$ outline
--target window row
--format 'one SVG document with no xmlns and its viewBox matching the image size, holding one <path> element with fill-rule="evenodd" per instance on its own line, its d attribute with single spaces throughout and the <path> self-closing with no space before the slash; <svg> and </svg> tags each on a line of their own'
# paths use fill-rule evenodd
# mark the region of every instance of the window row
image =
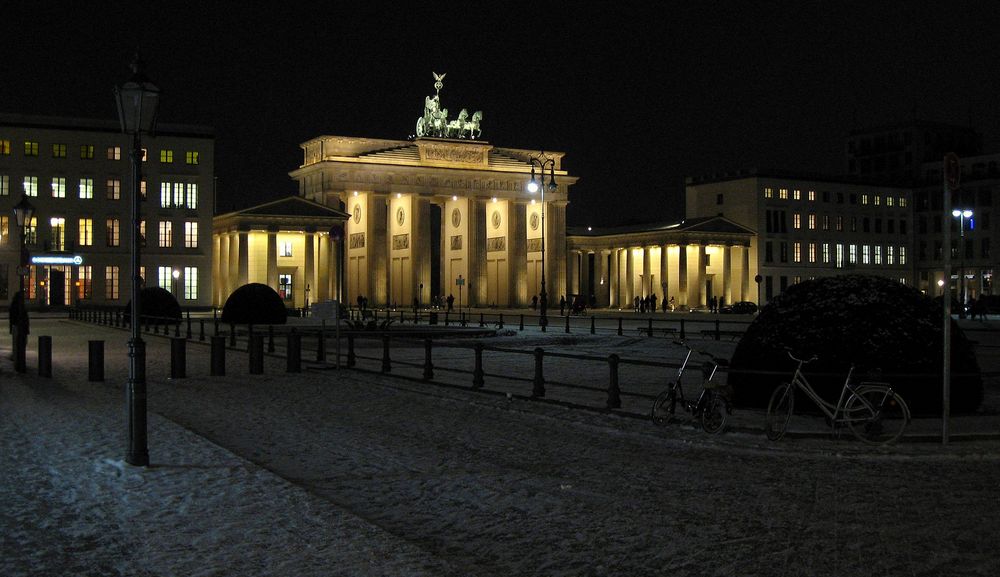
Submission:
<svg viewBox="0 0 1000 577">
<path fill-rule="evenodd" d="M 161 182 L 160 206 L 164 208 L 175 208 L 198 209 L 198 192 L 199 188 L 197 183 Z M 76 190 L 74 195 L 81 199 L 94 199 L 95 182 L 94 178 L 86 177 L 72 183 Z M 48 183 L 50 188 L 52 198 L 66 198 L 69 184 L 67 177 L 52 177 Z M 122 193 L 122 182 L 120 178 L 110 177 L 105 180 L 105 198 L 109 200 L 120 200 Z M 39 197 L 39 176 L 25 176 L 22 180 L 22 189 L 25 195 L 32 197 Z M 10 196 L 10 177 L 6 175 L 0 175 L 0 196 Z M 142 198 L 146 199 L 146 181 L 140 181 L 140 193 Z"/>
<path fill-rule="evenodd" d="M 64 251 L 71 248 L 67 241 L 67 225 L 65 217 L 50 217 L 49 222 L 49 238 L 45 243 L 45 250 Z M 93 246 L 95 238 L 95 226 L 94 219 L 88 218 L 77 219 L 76 242 L 73 247 Z M 117 218 L 107 218 L 105 222 L 104 235 L 106 247 L 120 247 L 122 222 Z M 199 247 L 199 222 L 186 220 L 183 224 L 183 247 L 193 249 Z M 172 248 L 174 244 L 173 222 L 169 221 L 158 221 L 157 226 L 158 237 L 157 246 L 161 248 Z M 38 217 L 32 217 L 25 227 L 25 244 L 34 246 L 38 244 Z M 0 245 L 6 245 L 10 243 L 11 216 L 0 215 Z M 140 245 L 146 247 L 146 220 L 140 221 Z"/>
<path fill-rule="evenodd" d="M 991 243 L 989 238 L 979 239 L 979 255 L 975 254 L 976 241 L 971 239 L 952 239 L 951 244 L 951 259 L 956 260 L 961 258 L 970 259 L 978 258 L 987 259 L 991 258 Z M 918 260 L 922 261 L 931 260 L 943 260 L 943 241 L 937 240 L 933 242 L 933 256 L 928 254 L 929 241 L 921 240 L 918 244 Z"/>
<path fill-rule="evenodd" d="M 23 146 L 24 157 L 38 157 L 40 149 L 39 141 L 24 141 Z M 64 143 L 52 143 L 51 148 L 52 158 L 68 158 L 68 146 Z M 79 146 L 79 158 L 89 160 L 95 157 L 95 145 L 84 144 Z M 106 160 L 122 160 L 122 146 L 108 146 L 106 150 Z M 200 151 L 184 151 L 184 162 L 188 165 L 198 165 L 200 161 Z M 174 162 L 174 149 L 160 149 L 159 154 L 159 162 L 165 164 L 170 164 Z M 10 156 L 12 151 L 12 142 L 8 139 L 0 139 L 0 156 Z M 142 149 L 142 160 L 147 161 L 147 149 Z"/>
<path fill-rule="evenodd" d="M 768 241 L 765 245 L 764 262 L 769 263 L 775 262 L 775 245 L 777 245 L 777 263 L 814 263 L 833 264 L 837 269 L 849 265 L 907 265 L 907 251 L 905 246 L 806 242 L 780 242 L 776 243 Z"/>
<path fill-rule="evenodd" d="M 792 230 L 820 230 L 827 231 L 831 230 L 882 234 L 897 234 L 897 220 L 880 218 L 834 215 L 810 213 L 805 214 L 794 212 L 791 220 Z M 782 210 L 765 210 L 765 229 L 767 233 L 779 234 L 788 232 L 788 225 L 787 212 Z M 906 220 L 900 219 L 898 223 L 898 233 L 902 235 L 907 234 L 908 228 Z"/>
<path fill-rule="evenodd" d="M 958 218 L 951 218 L 951 232 L 964 235 L 974 233 L 976 229 L 986 230 L 990 230 L 991 224 L 991 212 L 976 213 L 973 217 L 961 220 Z M 941 215 L 936 215 L 929 219 L 933 233 L 942 233 L 943 219 Z M 918 233 L 923 234 L 928 233 L 928 219 L 924 216 L 920 216 L 917 221 L 918 223 Z"/>
<path fill-rule="evenodd" d="M 834 198 L 837 204 L 844 204 L 846 199 L 853 205 L 868 205 L 892 207 L 907 208 L 907 197 L 903 195 L 884 195 L 864 193 L 859 194 L 855 193 L 846 194 L 842 192 L 832 193 L 828 191 L 822 191 L 822 201 L 829 204 Z M 811 190 L 803 191 L 798 189 L 778 188 L 764 187 L 763 192 L 763 198 L 767 199 L 792 200 L 801 200 L 816 201 L 817 196 L 816 192 Z"/>
</svg>

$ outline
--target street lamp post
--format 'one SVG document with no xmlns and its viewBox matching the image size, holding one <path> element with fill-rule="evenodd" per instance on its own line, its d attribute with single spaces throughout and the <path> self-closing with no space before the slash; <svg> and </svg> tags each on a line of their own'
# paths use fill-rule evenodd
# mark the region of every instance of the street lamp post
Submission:
<svg viewBox="0 0 1000 577">
<path fill-rule="evenodd" d="M 25 281 L 29 272 L 29 260 L 26 245 L 26 231 L 31 222 L 35 207 L 28 201 L 26 194 L 23 194 L 21 199 L 13 208 L 14 217 L 19 229 L 19 265 L 18 269 L 19 283 L 19 291 L 12 303 L 9 313 L 13 329 L 13 336 L 12 351 L 14 355 L 15 370 L 20 373 L 26 372 L 26 350 L 29 325 L 29 319 L 27 311 L 27 300 L 25 292 L 26 285 Z"/>
<path fill-rule="evenodd" d="M 146 467 L 149 463 L 147 440 L 147 398 L 145 372 L 145 346 L 140 334 L 140 292 L 141 288 L 140 265 L 140 205 L 142 149 L 141 140 L 142 133 L 153 134 L 160 91 L 142 72 L 138 53 L 131 66 L 133 75 L 126 83 L 114 89 L 122 132 L 131 136 L 132 194 L 132 232 L 130 242 L 131 270 L 131 337 L 129 341 L 129 376 L 126 392 L 128 431 L 128 445 L 125 461 L 132 465 Z"/>
<path fill-rule="evenodd" d="M 180 275 L 180 270 L 175 268 L 171 273 L 173 281 L 172 291 L 175 298 L 179 301 L 181 300 L 179 287 L 178 283 Z"/>
<path fill-rule="evenodd" d="M 14 206 L 13 211 L 14 215 L 19 231 L 19 283 L 19 290 L 23 293 L 25 290 L 25 279 L 28 274 L 28 268 L 29 264 L 26 246 L 26 232 L 34 213 L 34 207 L 28 200 L 26 194 L 23 194 L 21 200 Z"/>
<path fill-rule="evenodd" d="M 541 268 L 540 291 L 540 318 L 539 323 L 543 332 L 547 329 L 547 307 L 548 301 L 546 289 L 545 264 L 545 219 L 546 207 L 544 197 L 545 189 L 548 188 L 550 192 L 555 192 L 558 188 L 554 178 L 554 172 L 555 158 L 546 156 L 543 150 L 538 156 L 529 158 L 531 166 L 531 179 L 526 187 L 531 194 L 541 191 Z M 544 173 L 547 166 L 550 173 L 550 180 L 548 184 L 544 185 Z M 541 183 L 536 180 L 535 168 L 539 169 Z"/>
<path fill-rule="evenodd" d="M 960 210 L 955 208 L 952 212 L 953 217 L 959 218 L 960 222 L 960 278 L 959 293 L 961 298 L 960 317 L 965 319 L 966 311 L 967 295 L 965 273 L 964 221 L 973 217 L 973 211 L 969 209 Z"/>
</svg>

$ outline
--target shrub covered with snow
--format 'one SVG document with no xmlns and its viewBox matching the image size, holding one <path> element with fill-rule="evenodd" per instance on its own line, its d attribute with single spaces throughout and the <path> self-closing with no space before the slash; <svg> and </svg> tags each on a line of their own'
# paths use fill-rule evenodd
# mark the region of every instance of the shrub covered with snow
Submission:
<svg viewBox="0 0 1000 577">
<path fill-rule="evenodd" d="M 269 286 L 259 283 L 250 283 L 235 290 L 228 298 L 223 308 L 222 322 L 232 324 L 285 324 L 287 320 L 287 311 L 284 303 L 279 294 Z"/>
<path fill-rule="evenodd" d="M 799 359 L 816 355 L 818 360 L 804 366 L 803 372 L 823 398 L 836 402 L 849 366 L 855 364 L 855 381 L 872 380 L 890 383 L 905 399 L 914 413 L 939 412 L 942 400 L 943 326 L 940 299 L 936 302 L 915 289 L 883 277 L 848 275 L 811 280 L 793 285 L 763 308 L 739 344 L 732 359 L 729 383 L 734 387 L 736 405 L 765 407 L 773 387 L 790 379 L 795 367 L 785 350 L 790 348 Z M 982 400 L 983 388 L 980 370 L 971 345 L 953 321 L 951 365 L 952 411 L 971 412 L 978 408 Z M 803 409 L 812 404 L 806 400 Z"/>
<path fill-rule="evenodd" d="M 168 291 L 160 287 L 147 287 L 141 289 L 139 301 L 140 309 L 140 318 L 146 322 L 153 322 L 161 324 L 173 324 L 181 320 L 182 314 L 180 306 L 176 298 Z M 131 310 L 131 299 L 125 305 L 125 316 L 126 322 L 130 322 Z"/>
</svg>

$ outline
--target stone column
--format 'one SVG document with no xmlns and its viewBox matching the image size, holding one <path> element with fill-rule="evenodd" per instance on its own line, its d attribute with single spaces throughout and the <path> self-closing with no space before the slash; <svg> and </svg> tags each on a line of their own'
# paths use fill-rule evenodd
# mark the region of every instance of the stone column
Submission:
<svg viewBox="0 0 1000 577">
<path fill-rule="evenodd" d="M 626 276 L 624 289 L 625 303 L 625 308 L 631 308 L 634 303 L 634 298 L 636 295 L 634 279 L 635 275 L 634 268 L 634 258 L 631 246 L 624 249 L 624 253 L 626 260 Z"/>
<path fill-rule="evenodd" d="M 367 238 L 369 242 L 367 264 L 368 284 L 371 295 L 362 295 L 369 298 L 370 306 L 385 305 L 389 303 L 390 261 L 389 263 L 390 224 L 388 220 L 388 197 L 383 194 L 371 194 L 368 202 L 369 212 L 367 223 Z"/>
<path fill-rule="evenodd" d="M 650 276 L 651 274 L 651 248 L 648 246 L 643 246 L 642 249 L 643 253 L 642 272 L 642 287 L 640 288 L 639 295 L 642 298 L 649 296 L 653 289 Z"/>
<path fill-rule="evenodd" d="M 730 245 L 725 245 L 722 250 L 723 256 L 723 297 L 726 303 L 730 304 L 733 302 L 732 279 L 732 265 L 731 261 L 732 257 L 731 252 L 737 248 Z"/>
<path fill-rule="evenodd" d="M 487 301 L 487 215 L 486 200 L 478 198 L 470 199 L 469 212 L 469 260 L 468 267 L 469 273 L 464 292 L 467 300 L 465 304 L 469 306 L 479 306 Z"/>
<path fill-rule="evenodd" d="M 609 306 L 609 300 L 608 293 L 609 285 L 608 272 L 606 268 L 607 257 L 608 251 L 604 250 L 595 251 L 594 268 L 594 284 L 593 288 L 596 306 L 601 307 Z M 602 278 L 604 281 L 602 285 Z"/>
<path fill-rule="evenodd" d="M 267 233 L 266 275 L 265 284 L 271 288 L 277 291 L 278 285 L 277 249 L 276 236 L 276 231 L 270 230 Z"/>
<path fill-rule="evenodd" d="M 509 252 L 510 306 L 517 307 L 527 306 L 529 301 L 527 282 L 527 223 L 526 216 L 527 208 L 524 202 L 511 201 L 510 205 Z"/>
<path fill-rule="evenodd" d="M 742 247 L 742 263 L 741 286 L 741 299 L 749 301 L 751 300 L 756 301 L 757 299 L 755 295 L 752 299 L 751 297 L 750 288 L 750 250 L 748 246 Z"/>
<path fill-rule="evenodd" d="M 305 284 L 302 289 L 310 288 L 310 306 L 314 299 L 317 286 L 315 280 L 315 247 L 314 249 L 315 235 L 314 231 L 305 233 L 304 272 L 303 276 Z M 303 291 L 303 306 L 305 306 L 305 294 Z"/>
<path fill-rule="evenodd" d="M 248 231 L 239 231 L 238 236 L 238 286 L 243 286 L 248 284 L 248 258 L 249 254 L 248 241 Z"/>
<path fill-rule="evenodd" d="M 319 234 L 317 237 L 318 240 L 317 247 L 316 283 L 311 294 L 311 302 L 321 302 L 331 299 L 329 289 L 330 283 L 329 279 L 331 271 L 329 266 L 330 258 L 329 259 L 331 242 L 329 234 Z"/>
<path fill-rule="evenodd" d="M 610 254 L 611 260 L 610 265 L 610 269 L 608 273 L 609 281 L 609 306 L 616 307 L 620 307 L 622 299 L 621 295 L 619 273 L 619 249 L 611 249 Z"/>
<path fill-rule="evenodd" d="M 237 233 L 231 231 L 228 235 L 228 261 L 227 263 L 228 267 L 229 288 L 228 293 L 231 294 L 240 286 L 238 280 L 238 249 L 239 245 Z"/>
<path fill-rule="evenodd" d="M 704 266 L 704 245 L 699 244 L 688 247 L 693 248 L 690 252 L 688 264 L 687 295 L 689 308 L 696 308 L 704 305 L 704 280 L 703 276 Z"/>
<path fill-rule="evenodd" d="M 590 251 L 582 251 L 580 263 L 579 283 L 575 292 L 582 295 L 585 303 L 589 306 L 589 296 L 595 292 L 594 288 L 590 283 L 590 279 L 591 275 L 590 270 Z M 595 253 L 595 261 L 597 256 Z"/>
<path fill-rule="evenodd" d="M 549 261 L 546 265 L 547 275 L 551 274 L 551 278 L 547 278 L 550 309 L 553 303 L 558 307 L 559 297 L 567 295 L 567 253 L 565 227 L 566 202 L 560 201 L 558 202 L 549 202 L 546 212 L 546 248 L 546 257 Z"/>
<path fill-rule="evenodd" d="M 416 196 L 411 201 L 412 212 L 414 219 L 411 225 L 411 233 L 414 250 L 412 251 L 414 280 L 413 293 L 419 300 L 422 305 L 430 302 L 431 278 L 431 204 L 429 199 Z M 412 306 L 412 297 L 410 302 L 400 304 L 404 306 Z M 423 289 L 419 288 L 423 284 Z"/>
<path fill-rule="evenodd" d="M 659 287 L 655 287 L 653 289 L 660 288 L 661 292 L 661 298 L 660 302 L 664 303 L 668 302 L 669 265 L 668 260 L 668 245 L 664 244 L 661 248 L 660 271 Z"/>
<path fill-rule="evenodd" d="M 679 247 L 678 270 L 678 293 L 676 301 L 676 306 L 685 305 L 691 306 L 688 296 L 688 245 L 682 243 Z"/>
<path fill-rule="evenodd" d="M 223 297 L 226 293 L 226 286 L 227 278 L 221 265 L 223 261 L 222 243 L 224 236 L 219 234 L 213 234 L 213 276 L 215 280 L 213 284 L 213 298 L 212 302 L 213 306 L 220 306 L 224 304 Z"/>
<path fill-rule="evenodd" d="M 578 287 L 580 283 L 579 277 L 582 266 L 580 262 L 580 257 L 581 251 L 575 250 L 568 252 L 567 267 L 567 289 L 569 293 L 579 292 Z"/>
<path fill-rule="evenodd" d="M 450 218 L 447 209 L 447 201 L 442 200 L 437 203 L 440 207 L 441 218 L 440 219 L 440 251 L 439 274 L 439 284 L 442 295 L 440 296 L 446 297 L 453 288 L 454 279 L 448 279 L 448 272 L 450 240 L 448 233 L 448 222 Z"/>
</svg>

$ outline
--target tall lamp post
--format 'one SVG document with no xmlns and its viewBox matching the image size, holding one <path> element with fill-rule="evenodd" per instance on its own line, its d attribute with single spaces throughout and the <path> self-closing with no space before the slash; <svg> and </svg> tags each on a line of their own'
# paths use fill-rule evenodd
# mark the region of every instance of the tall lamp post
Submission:
<svg viewBox="0 0 1000 577">
<path fill-rule="evenodd" d="M 26 281 L 29 271 L 29 258 L 26 246 L 26 231 L 31 222 L 35 207 L 27 200 L 27 195 L 22 195 L 21 199 L 13 208 L 14 217 L 19 229 L 19 264 L 18 268 L 19 284 L 19 291 L 12 303 L 9 313 L 13 331 L 12 351 L 14 355 L 15 371 L 21 373 L 26 372 L 26 350 L 29 327 L 29 319 L 27 311 Z"/>
<path fill-rule="evenodd" d="M 966 313 L 967 293 L 966 289 L 965 268 L 964 220 L 970 219 L 973 215 L 973 211 L 969 209 L 960 210 L 955 208 L 952 212 L 953 217 L 959 218 L 960 222 L 960 279 L 959 292 L 961 300 L 960 317 L 965 319 Z"/>
<path fill-rule="evenodd" d="M 26 195 L 22 195 L 21 199 L 13 208 L 14 215 L 19 231 L 19 288 L 22 293 L 25 291 L 25 279 L 28 275 L 28 256 L 26 248 L 26 232 L 34 213 L 34 207 L 28 200 Z"/>
<path fill-rule="evenodd" d="M 128 428 L 128 442 L 126 462 L 136 466 L 147 466 L 149 462 L 147 443 L 147 398 L 145 372 L 145 346 L 140 333 L 140 292 L 141 288 L 140 267 L 140 203 L 142 150 L 141 141 L 142 134 L 152 134 L 155 126 L 157 108 L 160 91 L 142 72 L 140 59 L 137 53 L 131 65 L 133 74 L 131 78 L 121 86 L 114 89 L 122 132 L 131 136 L 130 158 L 132 166 L 132 232 L 130 242 L 130 250 L 132 270 L 131 289 L 131 337 L 129 341 L 129 376 L 126 393 Z"/>
<path fill-rule="evenodd" d="M 546 208 L 544 196 L 546 187 L 551 192 L 555 192 L 558 188 L 554 178 L 554 170 L 555 158 L 546 156 L 543 150 L 538 156 L 529 158 L 531 166 L 531 179 L 526 187 L 531 194 L 541 191 L 541 268 L 540 291 L 540 318 L 539 323 L 543 332 L 547 329 L 547 306 L 548 302 L 546 289 L 545 266 L 545 218 Z M 544 173 L 547 166 L 550 173 L 550 180 L 548 184 L 544 185 Z M 540 174 L 540 180 L 536 180 L 536 166 Z"/>
</svg>

